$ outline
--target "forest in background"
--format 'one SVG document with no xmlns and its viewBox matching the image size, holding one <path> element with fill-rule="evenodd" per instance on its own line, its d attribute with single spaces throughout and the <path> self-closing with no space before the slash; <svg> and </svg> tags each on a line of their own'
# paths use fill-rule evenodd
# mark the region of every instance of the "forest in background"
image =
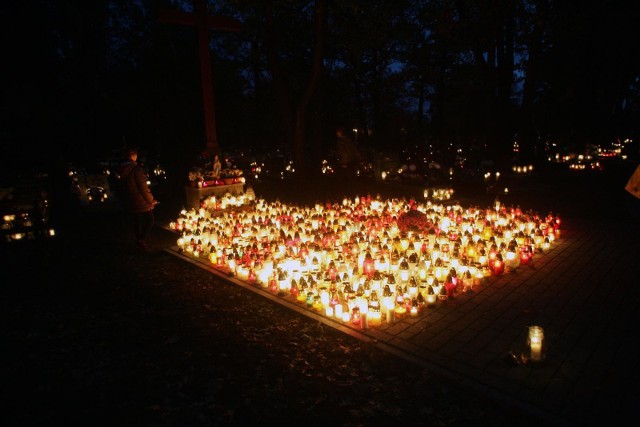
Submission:
<svg viewBox="0 0 640 427">
<path fill-rule="evenodd" d="M 393 150 L 405 144 L 425 147 L 474 146 L 498 162 L 517 139 L 522 157 L 533 157 L 537 145 L 551 141 L 569 149 L 638 135 L 640 89 L 640 15 L 633 0 L 592 0 L 577 2 L 554 0 L 366 0 L 219 0 L 206 2 L 208 15 L 237 19 L 241 31 L 210 31 L 210 41 L 218 141 L 222 152 L 249 147 L 290 151 L 300 171 L 326 154 L 335 140 L 336 126 L 358 129 L 358 144 L 380 150 Z M 205 147 L 200 70 L 195 28 L 159 22 L 158 13 L 163 8 L 192 12 L 194 0 L 37 0 L 2 3 L 5 80 L 0 129 L 3 168 L 60 157 L 71 159 L 108 155 L 125 145 L 136 145 L 180 164 L 193 160 Z"/>
</svg>

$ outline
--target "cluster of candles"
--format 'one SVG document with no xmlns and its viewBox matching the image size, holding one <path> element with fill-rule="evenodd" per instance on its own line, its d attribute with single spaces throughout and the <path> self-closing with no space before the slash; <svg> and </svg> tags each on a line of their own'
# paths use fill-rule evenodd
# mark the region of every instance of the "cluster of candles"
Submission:
<svg viewBox="0 0 640 427">
<path fill-rule="evenodd" d="M 500 275 L 530 261 L 535 254 L 548 250 L 560 234 L 560 219 L 550 214 L 546 216 L 500 205 L 484 208 L 437 204 L 427 201 L 362 197 L 344 198 L 341 203 L 316 204 L 312 206 L 299 206 L 259 199 L 251 192 L 247 194 L 204 199 L 199 209 L 184 210 L 168 226 L 180 234 L 177 244 L 179 250 L 237 278 L 286 298 L 291 298 L 308 307 L 336 320 L 366 327 L 379 325 L 384 321 L 391 323 L 405 316 L 418 316 L 428 308 L 444 303 L 458 293 L 471 291 L 489 276 Z M 397 218 L 410 210 L 419 210 L 432 227 L 421 231 L 399 229 Z"/>
<path fill-rule="evenodd" d="M 434 188 L 430 189 L 426 187 L 423 191 L 424 198 L 427 199 L 432 198 L 430 199 L 441 201 L 450 200 L 454 192 L 453 188 Z"/>
</svg>

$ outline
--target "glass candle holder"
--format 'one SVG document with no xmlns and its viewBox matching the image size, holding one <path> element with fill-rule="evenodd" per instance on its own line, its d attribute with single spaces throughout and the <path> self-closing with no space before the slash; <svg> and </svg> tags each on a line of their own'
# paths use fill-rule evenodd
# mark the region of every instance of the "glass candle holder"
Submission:
<svg viewBox="0 0 640 427">
<path fill-rule="evenodd" d="M 530 351 L 530 360 L 533 362 L 540 362 L 544 360 L 545 353 L 544 332 L 543 328 L 539 326 L 530 326 L 528 336 L 528 344 Z"/>
</svg>

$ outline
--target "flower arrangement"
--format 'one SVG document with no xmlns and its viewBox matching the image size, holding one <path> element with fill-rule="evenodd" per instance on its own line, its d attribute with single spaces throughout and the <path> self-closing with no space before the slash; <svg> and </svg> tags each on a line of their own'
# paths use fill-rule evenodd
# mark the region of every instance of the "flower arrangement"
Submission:
<svg viewBox="0 0 640 427">
<path fill-rule="evenodd" d="M 241 169 L 233 168 L 225 168 L 221 170 L 220 178 L 235 178 L 243 176 L 243 172 Z"/>
<path fill-rule="evenodd" d="M 201 169 L 193 169 L 189 171 L 188 176 L 189 181 L 193 183 L 206 180 L 205 179 L 205 175 L 203 170 Z"/>
<path fill-rule="evenodd" d="M 237 182 L 244 182 L 243 173 L 242 169 L 232 168 L 225 168 L 220 171 L 220 176 L 216 177 L 213 171 L 206 168 L 194 167 L 189 171 L 188 176 L 189 181 L 192 186 L 215 185 L 231 184 Z"/>
<path fill-rule="evenodd" d="M 213 171 L 204 170 L 200 168 L 193 168 L 188 174 L 189 181 L 195 182 L 200 181 L 206 181 L 215 179 Z M 239 169 L 228 168 L 226 169 L 222 169 L 220 174 L 220 178 L 235 178 L 243 176 L 243 171 Z"/>
<path fill-rule="evenodd" d="M 399 215 L 397 221 L 398 229 L 403 232 L 411 231 L 424 233 L 428 232 L 434 228 L 434 224 L 430 221 L 425 213 L 415 209 L 411 209 L 406 212 Z"/>
</svg>

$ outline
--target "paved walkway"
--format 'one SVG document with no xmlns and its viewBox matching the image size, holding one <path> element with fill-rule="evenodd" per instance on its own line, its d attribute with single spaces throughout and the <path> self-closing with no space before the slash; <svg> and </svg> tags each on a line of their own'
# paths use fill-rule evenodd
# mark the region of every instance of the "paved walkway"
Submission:
<svg viewBox="0 0 640 427">
<path fill-rule="evenodd" d="M 406 317 L 393 323 L 365 329 L 328 318 L 289 299 L 276 296 L 262 289 L 228 277 L 203 263 L 178 253 L 172 234 L 164 230 L 165 250 L 240 286 L 360 339 L 371 342 L 397 356 L 419 364 L 488 396 L 511 403 L 552 425 L 594 425 L 605 422 L 609 425 L 630 424 L 640 403 L 640 360 L 638 353 L 640 334 L 640 221 L 633 218 L 618 218 L 602 215 L 586 218 L 577 215 L 564 219 L 561 237 L 549 252 L 536 255 L 531 263 L 499 277 L 490 277 L 472 292 L 462 294 L 416 318 Z M 529 325 L 543 326 L 547 351 L 545 361 L 536 364 L 519 362 L 509 355 L 519 356 L 525 349 Z"/>
</svg>

